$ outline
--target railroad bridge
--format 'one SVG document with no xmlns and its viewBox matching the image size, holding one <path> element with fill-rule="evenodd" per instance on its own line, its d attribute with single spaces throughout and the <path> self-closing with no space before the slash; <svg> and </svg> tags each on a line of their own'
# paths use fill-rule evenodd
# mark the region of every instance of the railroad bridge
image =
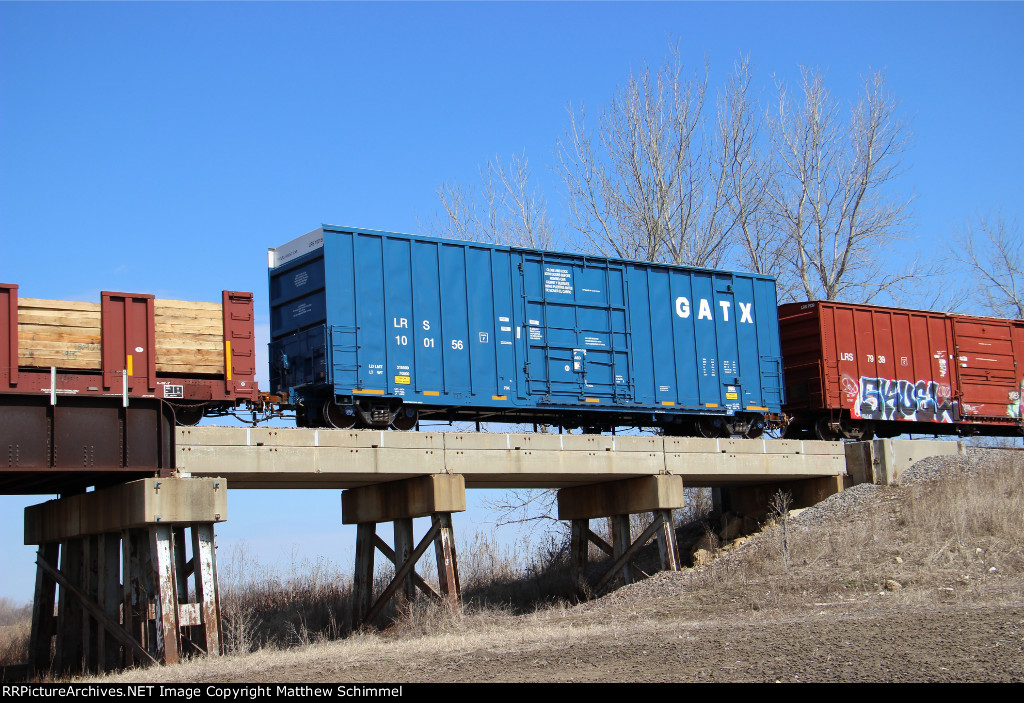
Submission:
<svg viewBox="0 0 1024 703">
<path fill-rule="evenodd" d="M 110 669 L 135 663 L 176 661 L 186 653 L 219 654 L 222 646 L 213 526 L 228 519 L 228 488 L 307 488 L 342 489 L 342 524 L 357 526 L 353 623 L 372 622 L 392 598 L 412 599 L 418 590 L 458 605 L 461 595 L 451 513 L 466 510 L 466 488 L 558 488 L 558 518 L 571 522 L 573 575 L 578 588 L 598 591 L 633 581 L 632 561 L 644 544 L 656 539 L 663 569 L 680 569 L 671 511 L 684 507 L 684 487 L 718 487 L 722 506 L 744 515 L 762 513 L 771 495 L 780 488 L 791 491 L 794 508 L 810 505 L 856 482 L 888 482 L 903 467 L 925 456 L 963 451 L 963 443 L 879 440 L 845 445 L 837 442 L 547 434 L 398 432 L 281 428 L 171 427 L 154 415 L 134 424 L 156 423 L 152 432 L 66 436 L 54 416 L 46 430 L 53 444 L 50 452 L 18 452 L 17 442 L 35 442 L 31 432 L 5 437 L 12 457 L 33 455 L 36 466 L 10 460 L 0 468 L 0 491 L 7 493 L 61 493 L 63 497 L 25 509 L 25 544 L 39 545 L 29 667 L 67 672 Z M 611 566 L 595 584 L 584 584 L 591 542 L 611 557 Z M 381 593 L 373 593 L 375 554 L 378 550 L 395 565 L 394 577 Z M 438 570 L 437 590 L 416 573 L 416 564 L 432 545 Z M 611 544 L 589 529 L 591 519 L 609 518 Z M 651 514 L 650 524 L 636 536 L 630 532 L 630 514 Z M 413 518 L 430 517 L 430 527 L 418 541 L 413 538 Z M 378 533 L 378 524 L 394 523 L 391 546 Z M 97 455 L 111 457 L 104 466 L 88 459 Z M 160 450 L 138 451 L 141 446 L 156 442 Z M 141 467 L 131 463 L 138 456 L 148 457 Z"/>
</svg>

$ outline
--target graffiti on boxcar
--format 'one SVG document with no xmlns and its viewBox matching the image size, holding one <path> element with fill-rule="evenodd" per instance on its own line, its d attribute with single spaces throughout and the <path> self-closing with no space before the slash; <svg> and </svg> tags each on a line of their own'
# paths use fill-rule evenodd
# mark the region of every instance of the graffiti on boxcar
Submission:
<svg viewBox="0 0 1024 703">
<path fill-rule="evenodd" d="M 1022 413 L 1024 410 L 1024 378 L 1022 378 L 1019 391 L 1013 391 L 1009 393 L 1009 403 L 1007 407 L 1007 416 L 1015 418 L 1020 418 L 1024 417 Z"/>
<path fill-rule="evenodd" d="M 855 405 L 860 394 L 860 386 L 856 378 L 848 374 L 843 373 L 841 381 L 842 392 L 846 397 L 846 404 L 852 407 Z"/>
<path fill-rule="evenodd" d="M 857 396 L 852 407 L 852 415 L 866 419 L 881 420 L 895 420 L 950 423 L 959 420 L 957 404 L 951 397 L 950 385 L 941 385 L 931 380 L 906 381 L 872 377 L 861 377 Z"/>
</svg>

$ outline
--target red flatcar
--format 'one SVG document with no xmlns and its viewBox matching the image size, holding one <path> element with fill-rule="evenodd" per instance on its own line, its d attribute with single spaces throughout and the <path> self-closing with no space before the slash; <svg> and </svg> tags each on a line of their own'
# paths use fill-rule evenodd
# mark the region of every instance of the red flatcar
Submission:
<svg viewBox="0 0 1024 703">
<path fill-rule="evenodd" d="M 220 303 L 160 300 L 151 295 L 103 292 L 98 303 L 19 298 L 17 285 L 0 284 L 0 395 L 8 406 L 13 396 L 29 397 L 48 396 L 50 406 L 71 398 L 107 398 L 127 407 L 132 399 L 161 400 L 171 407 L 177 424 L 195 424 L 206 414 L 224 414 L 242 403 L 256 401 L 253 294 L 223 290 Z"/>
<path fill-rule="evenodd" d="M 1021 397 L 1024 390 L 1024 320 L 1009 320 L 833 302 L 811 302 L 780 305 L 779 318 L 786 389 L 785 411 L 791 418 L 786 437 L 815 437 L 830 440 L 897 436 L 904 433 L 1015 436 L 1024 434 Z"/>
</svg>

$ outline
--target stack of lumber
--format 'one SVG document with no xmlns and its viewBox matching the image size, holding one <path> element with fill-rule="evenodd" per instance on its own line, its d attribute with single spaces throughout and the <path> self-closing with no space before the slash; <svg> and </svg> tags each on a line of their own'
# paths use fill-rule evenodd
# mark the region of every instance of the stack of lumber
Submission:
<svg viewBox="0 0 1024 703">
<path fill-rule="evenodd" d="M 24 367 L 55 367 L 71 370 L 102 370 L 102 355 L 101 307 L 98 303 L 18 298 L 18 364 Z M 224 349 L 222 304 L 166 300 L 154 300 L 155 323 L 156 372 L 178 375 L 209 374 L 220 375 L 224 373 Z"/>
<path fill-rule="evenodd" d="M 156 370 L 160 372 L 179 374 L 223 374 L 225 366 L 224 331 L 222 304 L 158 299 L 154 303 L 155 316 Z"/>
<path fill-rule="evenodd" d="M 97 370 L 101 369 L 101 318 L 100 303 L 49 300 L 29 298 L 18 298 L 18 366 L 39 367 L 55 366 L 62 369 Z"/>
</svg>

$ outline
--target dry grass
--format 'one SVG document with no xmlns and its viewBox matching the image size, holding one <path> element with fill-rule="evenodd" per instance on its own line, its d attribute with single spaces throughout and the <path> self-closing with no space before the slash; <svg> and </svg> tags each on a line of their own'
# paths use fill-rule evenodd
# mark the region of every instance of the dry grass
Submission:
<svg viewBox="0 0 1024 703">
<path fill-rule="evenodd" d="M 18 606 L 9 598 L 0 598 L 0 666 L 18 665 L 27 661 L 28 657 L 31 617 L 31 604 Z"/>
<path fill-rule="evenodd" d="M 895 522 L 900 540 L 892 543 L 888 550 L 903 560 L 894 573 L 925 586 L 947 587 L 955 583 L 979 585 L 1004 575 L 1021 574 L 1024 570 L 1024 542 L 1020 539 L 1024 531 L 1024 462 L 1008 453 L 1002 466 L 973 477 L 960 477 L 945 481 L 935 481 L 903 488 L 910 494 L 898 506 Z"/>
<path fill-rule="evenodd" d="M 293 563 L 287 574 L 258 562 L 241 544 L 223 559 L 219 574 L 224 637 L 227 653 L 243 654 L 261 649 L 306 645 L 348 637 L 352 632 L 353 585 L 351 575 L 326 559 Z M 464 613 L 521 614 L 564 601 L 571 596 L 566 548 L 553 540 L 535 548 L 527 541 L 503 546 L 494 533 L 477 533 L 458 548 L 460 578 L 465 606 Z M 418 599 L 411 608 L 398 613 L 393 602 L 386 607 L 380 619 L 381 626 L 404 631 L 433 631 L 456 617 L 442 604 Z M 394 567 L 378 556 L 375 572 L 375 594 L 382 592 L 393 575 Z M 429 551 L 416 569 L 431 586 L 437 589 L 436 567 Z"/>
<path fill-rule="evenodd" d="M 769 522 L 762 533 L 730 555 L 695 573 L 701 599 L 709 603 L 733 601 L 739 593 L 772 593 L 771 599 L 759 598 L 759 608 L 780 604 L 789 597 L 827 599 L 883 592 L 908 600 L 929 601 L 968 598 L 1012 584 L 1020 584 L 1024 567 L 1024 462 L 1019 452 L 1008 453 L 978 475 L 953 477 L 896 487 L 856 487 L 873 495 L 850 514 L 835 516 L 810 527 L 790 518 L 787 531 L 779 520 Z"/>
<path fill-rule="evenodd" d="M 351 631 L 352 578 L 325 559 L 309 560 L 293 563 L 289 572 L 283 576 L 278 570 L 260 563 L 250 554 L 244 545 L 238 545 L 228 556 L 219 570 L 222 617 L 226 652 L 247 653 L 265 647 L 278 647 L 307 644 L 325 639 L 335 639 Z"/>
<path fill-rule="evenodd" d="M 359 631 L 341 640 L 285 649 L 265 648 L 247 655 L 231 655 L 214 660 L 194 659 L 173 667 L 137 669 L 100 677 L 104 681 L 129 682 L 182 681 L 254 681 L 272 680 L 289 680 L 297 672 L 312 666 L 316 673 L 313 678 L 324 681 L 365 680 L 351 672 L 379 666 L 387 672 L 402 672 L 409 662 L 447 662 L 456 669 L 466 652 L 485 652 L 499 658 L 506 654 L 541 650 L 553 644 L 599 638 L 622 628 L 622 622 L 582 622 L 568 618 L 564 609 L 557 607 L 518 617 L 495 607 L 478 610 L 468 605 L 461 614 L 445 613 L 443 604 L 418 601 L 409 616 L 381 632 Z M 391 673 L 381 679 L 391 681 L 402 678 Z"/>
<path fill-rule="evenodd" d="M 477 533 L 459 553 L 459 567 L 464 601 L 478 607 L 496 607 L 516 613 L 526 613 L 548 605 L 561 603 L 572 597 L 568 566 L 569 553 L 567 540 L 550 536 L 538 546 L 528 541 L 502 546 L 495 534 Z"/>
</svg>

